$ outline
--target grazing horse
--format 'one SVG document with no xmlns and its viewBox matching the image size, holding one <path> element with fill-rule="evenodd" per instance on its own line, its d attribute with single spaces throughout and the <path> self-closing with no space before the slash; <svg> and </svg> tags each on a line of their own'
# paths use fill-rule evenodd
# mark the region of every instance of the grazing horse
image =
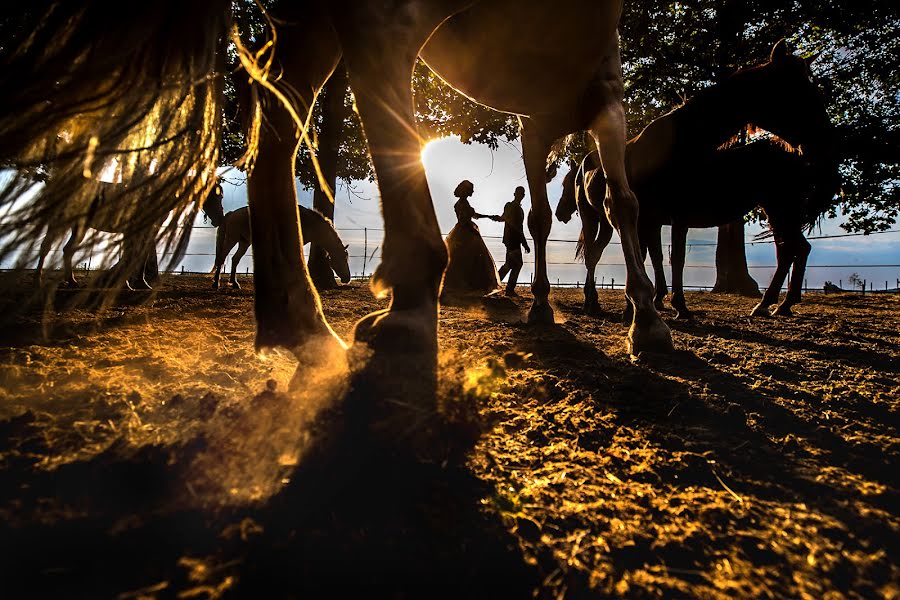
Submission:
<svg viewBox="0 0 900 600">
<path fill-rule="evenodd" d="M 438 299 L 447 258 L 420 158 L 422 140 L 416 132 L 410 77 L 418 55 L 449 84 L 477 102 L 519 116 L 526 174 L 531 194 L 529 227 L 535 242 L 536 271 L 529 322 L 552 323 L 546 250 L 552 217 L 545 185 L 546 162 L 554 141 L 572 132 L 588 130 L 597 144 L 608 186 L 603 208 L 623 240 L 627 267 L 626 294 L 636 309 L 627 344 L 632 352 L 672 349 L 671 333 L 652 306 L 653 287 L 643 267 L 637 235 L 637 202 L 626 178 L 624 92 L 617 31 L 623 0 L 395 0 L 377 3 L 359 0 L 300 0 L 278 4 L 271 42 L 254 55 L 241 51 L 242 62 L 260 86 L 265 125 L 257 129 L 255 167 L 248 181 L 254 256 L 257 347 L 284 346 L 306 363 L 325 355 L 309 350 L 309 342 L 346 348 L 328 324 L 305 264 L 294 180 L 294 159 L 315 97 L 343 57 L 376 172 L 385 226 L 382 261 L 372 279 L 375 292 L 392 295 L 388 308 L 363 318 L 354 329 L 355 340 L 372 350 L 366 371 L 376 376 L 375 397 L 431 398 L 436 384 Z M 43 223 L 61 213 L 56 204 L 98 160 L 124 151 L 142 166 L 159 163 L 149 186 L 174 190 L 181 209 L 210 189 L 209 177 L 217 159 L 225 52 L 232 3 L 227 0 L 167 0 L 138 4 L 127 15 L 109 0 L 62 3 L 43 0 L 47 18 L 15 40 L 0 67 L 0 158 L 29 167 L 51 161 L 64 168 L 17 221 Z M 153 208 L 157 215 L 167 214 L 172 204 Z M 16 190 L 8 188 L 0 197 L 7 202 Z M 33 240 L 30 228 L 21 237 Z"/>
<path fill-rule="evenodd" d="M 824 105 L 807 69 L 811 60 L 792 55 L 783 40 L 774 46 L 768 63 L 740 71 L 648 125 L 642 133 L 626 145 L 626 161 L 630 180 L 640 199 L 639 234 L 642 256 L 649 252 L 656 271 L 655 305 L 660 309 L 666 290 L 659 233 L 661 225 L 673 225 L 673 304 L 681 316 L 688 316 L 681 287 L 687 227 L 708 227 L 732 222 L 757 205 L 765 209 L 778 244 L 780 261 L 795 262 L 794 282 L 801 285 L 808 245 L 801 231 L 820 215 L 838 189 L 838 178 L 830 125 Z M 593 271 L 613 233 L 599 206 L 606 190 L 596 154 L 589 154 L 578 168 L 571 169 L 564 180 L 563 195 L 556 211 L 557 218 L 566 223 L 577 208 L 583 221 L 578 252 L 583 253 L 588 272 L 584 288 L 586 312 L 599 310 Z M 718 149 L 750 122 L 771 131 L 802 150 L 802 157 L 764 143 L 747 150 L 739 148 Z M 755 315 L 775 302 L 786 272 L 779 268 Z M 780 314 L 788 314 L 790 305 L 799 301 L 799 287 L 792 290 Z M 753 179 L 776 184 L 767 197 L 752 183 Z"/>
<path fill-rule="evenodd" d="M 239 245 L 233 257 L 229 282 L 232 287 L 240 289 L 236 276 L 238 264 L 252 243 L 249 210 L 247 206 L 225 213 L 217 230 L 213 289 L 219 289 L 221 271 L 228 255 L 234 246 Z M 315 210 L 298 205 L 303 239 L 305 243 L 316 243 L 324 249 L 328 257 L 330 267 L 340 278 L 343 283 L 348 283 L 351 277 L 348 248 L 341 240 L 330 219 Z"/>
<path fill-rule="evenodd" d="M 121 214 L 110 207 L 110 197 L 116 194 L 128 194 L 127 187 L 120 184 L 97 181 L 98 188 L 90 210 L 71 227 L 71 234 L 63 249 L 63 285 L 67 287 L 78 287 L 79 283 L 75 277 L 72 263 L 75 252 L 81 247 L 88 228 L 103 232 L 123 235 L 123 252 L 121 260 L 112 270 L 122 270 L 125 284 L 129 289 L 152 289 L 147 279 L 159 274 L 156 253 L 156 236 L 162 223 L 161 219 L 148 225 L 147 229 L 137 234 L 124 221 Z M 35 273 L 35 281 L 38 286 L 42 285 L 43 267 L 47 256 L 56 240 L 47 230 L 40 247 L 39 258 Z M 212 190 L 204 202 L 204 206 L 217 204 L 221 206 L 223 194 L 222 186 L 218 183 Z"/>
</svg>

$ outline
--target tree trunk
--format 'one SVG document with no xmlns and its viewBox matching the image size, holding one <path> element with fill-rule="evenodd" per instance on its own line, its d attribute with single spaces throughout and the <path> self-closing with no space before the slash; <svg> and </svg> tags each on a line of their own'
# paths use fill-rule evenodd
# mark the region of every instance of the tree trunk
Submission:
<svg viewBox="0 0 900 600">
<path fill-rule="evenodd" d="M 346 70 L 340 63 L 320 94 L 322 105 L 322 122 L 318 140 L 318 148 L 317 155 L 324 178 L 333 191 L 336 187 L 338 157 L 343 127 L 347 112 L 344 102 L 348 81 Z M 318 291 L 337 287 L 334 274 L 329 264 L 327 252 L 317 244 L 312 242 L 308 262 L 310 275 Z M 334 206 L 319 184 L 314 188 L 313 207 L 327 217 L 334 220 Z"/>
<path fill-rule="evenodd" d="M 737 221 L 718 228 L 718 243 L 716 251 L 716 260 L 717 278 L 713 291 L 721 293 L 734 293 L 751 297 L 760 297 L 759 285 L 749 274 L 746 258 L 744 236 L 744 221 Z"/>
<path fill-rule="evenodd" d="M 754 297 L 760 296 L 758 283 L 750 276 L 746 258 L 744 236 L 744 222 L 741 220 L 719 227 L 716 255 L 717 277 L 713 292 L 734 293 Z M 746 8 L 743 2 L 719 0 L 715 2 L 717 14 L 717 29 L 718 45 L 716 51 L 716 59 L 718 70 L 716 79 L 720 81 L 728 77 L 732 71 L 743 40 L 743 33 L 747 22 Z M 741 141 L 746 142 L 745 136 Z"/>
</svg>

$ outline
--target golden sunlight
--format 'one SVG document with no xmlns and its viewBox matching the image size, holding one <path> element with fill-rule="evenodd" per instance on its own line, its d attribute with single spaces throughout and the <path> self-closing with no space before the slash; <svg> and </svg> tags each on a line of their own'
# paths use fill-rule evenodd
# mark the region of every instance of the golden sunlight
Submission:
<svg viewBox="0 0 900 600">
<path fill-rule="evenodd" d="M 425 143 L 422 148 L 420 154 L 420 158 L 423 165 L 428 168 L 430 159 L 435 143 L 445 138 L 435 138 Z"/>
</svg>

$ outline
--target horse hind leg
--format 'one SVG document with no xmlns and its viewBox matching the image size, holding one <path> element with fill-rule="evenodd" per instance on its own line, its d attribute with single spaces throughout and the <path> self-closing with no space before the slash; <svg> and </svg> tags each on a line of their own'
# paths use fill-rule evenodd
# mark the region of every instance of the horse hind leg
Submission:
<svg viewBox="0 0 900 600">
<path fill-rule="evenodd" d="M 790 280 L 785 298 L 771 314 L 778 316 L 792 316 L 792 306 L 801 302 L 803 280 L 805 275 L 805 270 L 808 257 L 811 251 L 811 246 L 801 232 L 797 232 L 792 252 L 793 256 L 791 280 Z"/>
<path fill-rule="evenodd" d="M 640 232 L 641 237 L 646 238 L 647 249 L 650 256 L 654 272 L 655 287 L 654 302 L 654 307 L 659 311 L 664 308 L 664 301 L 668 292 L 663 263 L 663 259 L 661 237 L 661 226 L 654 226 L 652 227 L 646 227 Z"/>
<path fill-rule="evenodd" d="M 751 311 L 751 316 L 770 316 L 770 307 L 774 305 L 778 302 L 780 291 L 788 274 L 793 256 L 793 246 L 789 241 L 784 239 L 781 235 L 776 234 L 775 238 L 776 254 L 776 269 L 768 287 L 761 300 Z"/>
<path fill-rule="evenodd" d="M 610 52 L 612 59 L 604 79 L 596 82 L 598 95 L 603 104 L 591 126 L 591 131 L 598 149 L 607 184 L 607 191 L 604 203 L 608 219 L 620 234 L 626 266 L 625 293 L 635 310 L 633 321 L 628 333 L 628 351 L 635 355 L 643 351 L 656 351 L 671 352 L 673 348 L 671 332 L 662 320 L 653 305 L 653 286 L 644 268 L 638 236 L 638 202 L 627 181 L 625 164 L 626 123 L 623 101 L 624 91 L 617 44 Z"/>
<path fill-rule="evenodd" d="M 672 268 L 673 289 L 671 302 L 676 311 L 676 318 L 681 319 L 688 319 L 692 317 L 691 311 L 687 308 L 683 288 L 683 275 L 685 262 L 687 227 L 675 225 L 672 228 L 672 254 L 671 258 Z"/>
<path fill-rule="evenodd" d="M 593 242 L 587 244 L 585 248 L 585 261 L 590 283 L 590 287 L 585 283 L 585 304 L 584 309 L 587 314 L 601 314 L 598 294 L 596 288 L 596 268 L 602 256 L 612 237 L 613 229 L 609 222 L 604 214 L 597 214 L 596 217 L 598 222 Z"/>
<path fill-rule="evenodd" d="M 232 259 L 232 265 L 229 283 L 233 289 L 241 289 L 241 287 L 236 276 L 238 265 L 250 246 L 248 242 L 242 240 L 239 244 L 237 250 Z"/>
</svg>

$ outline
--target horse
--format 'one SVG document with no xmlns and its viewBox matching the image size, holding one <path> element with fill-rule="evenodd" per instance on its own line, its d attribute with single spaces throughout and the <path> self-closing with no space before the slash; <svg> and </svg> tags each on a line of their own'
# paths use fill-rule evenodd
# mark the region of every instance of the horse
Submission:
<svg viewBox="0 0 900 600">
<path fill-rule="evenodd" d="M 642 248 L 649 252 L 656 277 L 656 302 L 661 303 L 666 294 L 666 284 L 662 261 L 661 226 L 672 225 L 672 288 L 671 305 L 676 311 L 676 318 L 691 318 L 683 295 L 683 276 L 687 229 L 724 225 L 742 217 L 756 207 L 761 208 L 776 246 L 777 268 L 762 299 L 751 312 L 752 316 L 766 315 L 777 301 L 787 273 L 793 268 L 785 300 L 771 311 L 771 315 L 790 316 L 792 306 L 800 302 L 803 277 L 811 247 L 803 232 L 811 228 L 828 208 L 833 197 L 838 174 L 836 168 L 830 173 L 832 186 L 826 182 L 829 175 L 777 140 L 765 139 L 722 150 L 705 160 L 698 161 L 695 170 L 669 175 L 669 194 L 642 196 L 638 230 Z M 603 182 L 598 170 L 596 155 L 590 154 L 564 185 L 567 189 L 566 196 L 574 195 L 582 218 L 583 230 L 575 254 L 585 260 L 588 276 L 585 286 L 585 310 L 592 313 L 599 310 L 593 272 L 612 236 L 612 228 L 606 219 L 592 207 L 589 196 L 603 192 Z M 705 178 L 703 186 L 695 189 L 692 184 L 700 177 Z"/>
<path fill-rule="evenodd" d="M 552 216 L 544 180 L 553 141 L 573 132 L 589 131 L 598 149 L 608 185 L 604 205 L 623 242 L 627 267 L 626 294 L 636 310 L 627 338 L 629 352 L 673 350 L 671 333 L 652 304 L 653 287 L 644 269 L 637 234 L 637 201 L 626 176 L 624 90 L 617 31 L 623 0 L 399 0 L 383 3 L 343 0 L 297 0 L 273 10 L 274 33 L 256 53 L 237 45 L 265 113 L 265 127 L 255 108 L 251 138 L 256 160 L 248 184 L 254 254 L 256 347 L 287 347 L 304 363 L 324 354 L 309 352 L 309 343 L 325 341 L 337 350 L 348 348 L 328 324 L 305 264 L 294 180 L 294 161 L 317 94 L 343 57 L 375 169 L 385 226 L 382 260 L 372 279 L 375 294 L 390 295 L 390 306 L 361 319 L 354 328 L 353 340 L 371 350 L 366 370 L 380 380 L 374 396 L 434 397 L 418 388 L 436 389 L 439 292 L 447 258 L 420 158 L 422 140 L 417 136 L 410 79 L 417 56 L 455 89 L 478 102 L 519 117 L 526 175 L 531 197 L 529 229 L 534 239 L 536 266 L 529 323 L 552 323 L 546 251 Z M 152 187 L 177 192 L 171 204 L 153 208 L 158 215 L 185 206 L 208 190 L 217 158 L 225 55 L 232 3 L 225 0 L 167 0 L 136 5 L 131 13 L 112 9 L 109 0 L 60 3 L 45 1 L 39 28 L 22 27 L 0 69 L 0 159 L 27 166 L 49 160 L 65 169 L 12 224 L 45 223 L 61 214 L 57 204 L 97 160 L 125 151 L 143 166 L 159 161 Z M 21 239 L 33 239 L 32 229 L 23 229 Z M 809 121 L 801 111 L 797 124 Z"/>
<path fill-rule="evenodd" d="M 231 275 L 229 281 L 231 287 L 241 289 L 236 276 L 238 264 L 252 243 L 250 221 L 249 207 L 243 207 L 224 214 L 217 226 L 213 289 L 219 289 L 221 271 L 227 257 L 234 246 L 238 244 L 238 248 L 232 259 Z M 298 205 L 303 239 L 305 243 L 314 243 L 320 245 L 326 252 L 331 269 L 339 276 L 342 283 L 348 283 L 351 278 L 349 263 L 348 245 L 344 245 L 333 225 L 332 221 L 317 211 Z"/>
<path fill-rule="evenodd" d="M 80 287 L 75 276 L 72 263 L 75 252 L 81 247 L 88 228 L 101 232 L 123 235 L 123 252 L 121 260 L 112 268 L 111 272 L 122 271 L 125 287 L 130 290 L 141 289 L 148 290 L 152 288 L 147 278 L 154 279 L 158 276 L 158 265 L 156 251 L 156 235 L 163 221 L 154 222 L 138 235 L 123 222 L 121 215 L 110 207 L 110 198 L 116 195 L 129 193 L 127 187 L 121 184 L 98 181 L 96 194 L 88 212 L 80 217 L 71 228 L 70 236 L 63 248 L 63 286 L 73 288 Z M 56 241 L 49 227 L 40 246 L 38 262 L 35 271 L 35 283 L 39 288 L 43 282 L 43 269 L 47 256 Z M 204 202 L 204 207 L 217 203 L 221 206 L 223 191 L 221 185 L 217 184 L 209 194 Z"/>
<path fill-rule="evenodd" d="M 629 177 L 640 199 L 639 235 L 642 257 L 649 251 L 656 272 L 654 305 L 660 309 L 666 292 L 659 228 L 664 224 L 673 224 L 673 303 L 680 316 L 689 316 L 681 287 L 687 227 L 707 227 L 727 223 L 726 214 L 739 218 L 755 206 L 763 205 L 776 235 L 780 259 L 796 265 L 792 282 L 799 286 L 809 249 L 801 230 L 830 202 L 838 187 L 837 164 L 834 153 L 832 128 L 818 91 L 810 78 L 809 65 L 815 57 L 805 59 L 791 54 L 783 40 L 775 44 L 766 63 L 737 72 L 654 121 L 626 145 L 626 161 Z M 567 223 L 576 209 L 582 214 L 582 232 L 576 254 L 583 255 L 588 271 L 584 288 L 586 313 L 599 311 L 594 275 L 595 267 L 612 234 L 608 221 L 601 217 L 605 184 L 596 154 L 588 154 L 580 165 L 570 170 L 563 182 L 563 193 L 556 211 L 557 219 Z M 802 155 L 758 145 L 747 151 L 721 149 L 737 132 L 752 123 L 774 133 L 801 151 Z M 767 200 L 752 185 L 738 186 L 733 183 L 745 180 L 754 172 L 779 186 Z M 776 299 L 785 275 L 780 268 L 754 314 L 762 314 Z M 795 287 L 778 314 L 789 314 L 791 305 L 799 301 L 799 287 Z M 733 180 L 722 179 L 722 172 L 728 172 Z M 791 181 L 788 172 L 801 178 Z"/>
</svg>

